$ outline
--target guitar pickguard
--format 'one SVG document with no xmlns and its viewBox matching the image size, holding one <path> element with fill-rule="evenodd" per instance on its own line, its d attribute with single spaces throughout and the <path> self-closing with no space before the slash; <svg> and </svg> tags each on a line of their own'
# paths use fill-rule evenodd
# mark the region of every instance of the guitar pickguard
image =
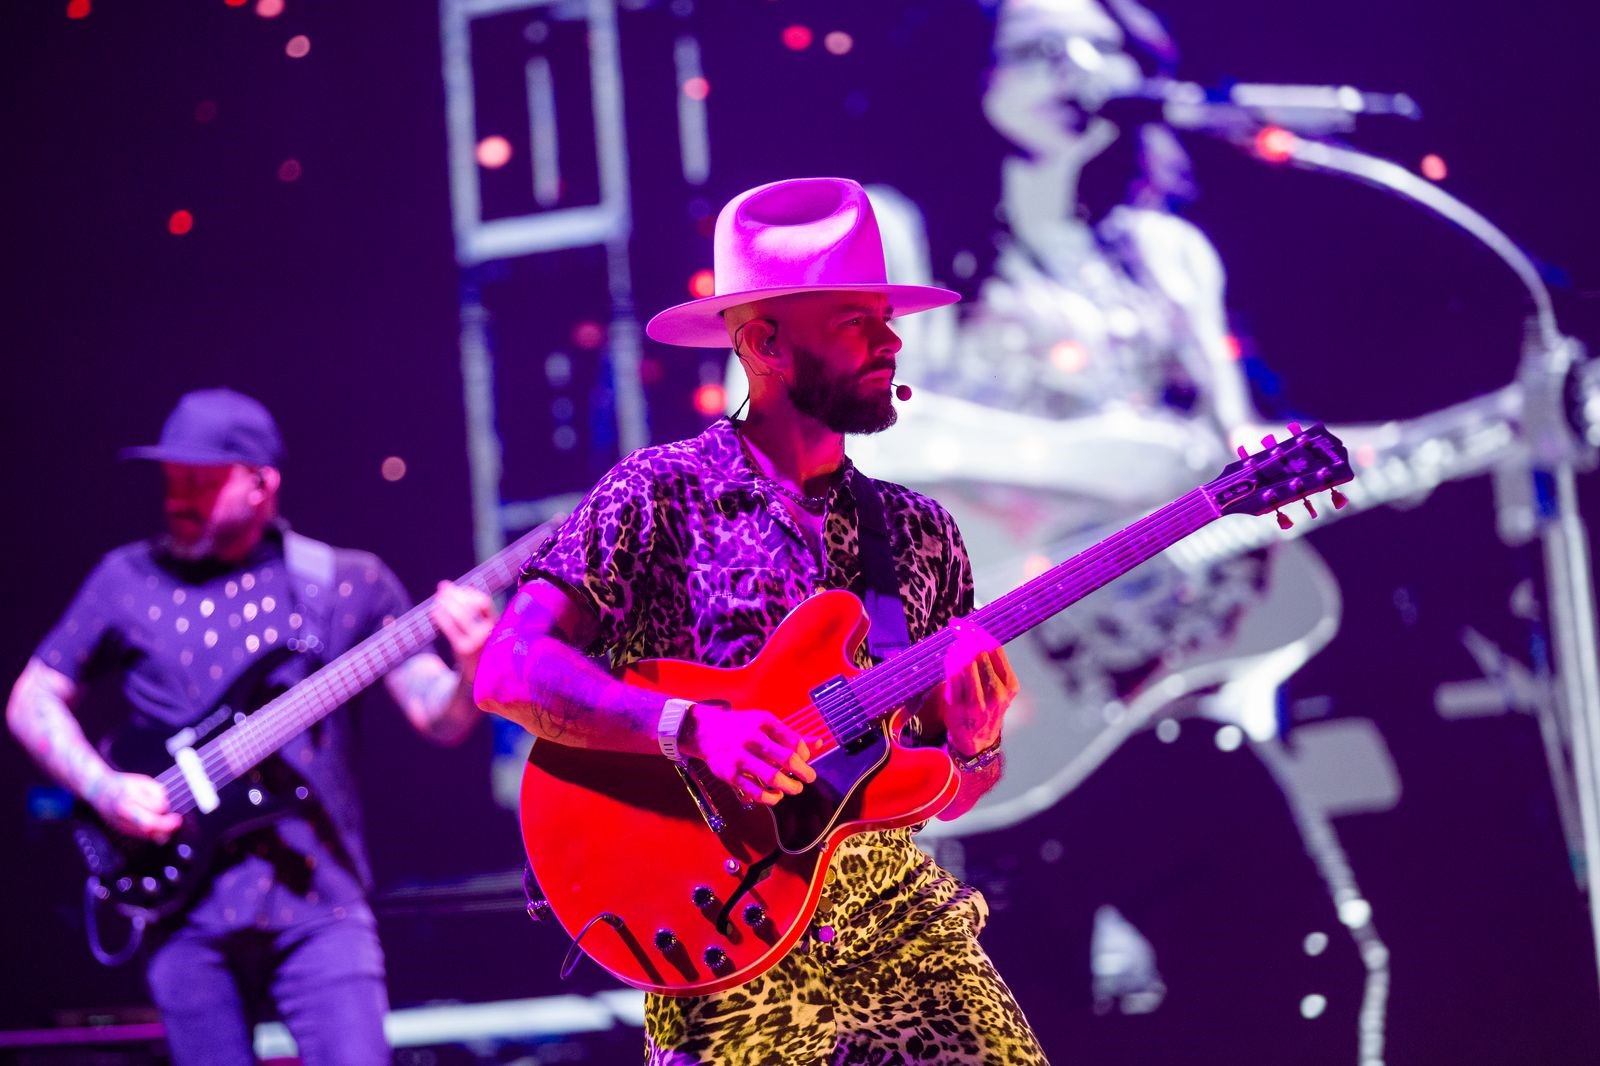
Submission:
<svg viewBox="0 0 1600 1066">
<path fill-rule="evenodd" d="M 873 733 L 862 743 L 848 748 L 840 747 L 812 760 L 810 764 L 817 773 L 817 780 L 809 785 L 797 796 L 787 796 L 773 808 L 779 844 L 785 853 L 798 855 L 817 847 L 844 815 L 862 784 L 885 763 L 889 755 L 889 740 L 881 730 Z"/>
</svg>

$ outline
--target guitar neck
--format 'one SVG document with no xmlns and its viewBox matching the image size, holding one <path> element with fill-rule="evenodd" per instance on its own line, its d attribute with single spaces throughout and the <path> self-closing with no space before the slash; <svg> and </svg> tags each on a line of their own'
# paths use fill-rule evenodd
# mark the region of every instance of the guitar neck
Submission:
<svg viewBox="0 0 1600 1066">
<path fill-rule="evenodd" d="M 1003 645 L 1220 517 L 1221 511 L 1205 489 L 1195 490 L 973 612 L 966 620 Z M 855 704 L 868 713 L 858 720 L 863 724 L 874 721 L 945 680 L 945 655 L 959 638 L 959 624 L 925 638 L 896 657 L 859 675 L 850 684 Z"/>
<path fill-rule="evenodd" d="M 225 787 L 410 657 L 429 647 L 438 635 L 431 616 L 437 597 L 430 597 L 262 707 L 197 750 L 200 761 L 217 790 Z M 522 563 L 553 525 L 553 521 L 536 528 L 467 573 L 455 583 L 493 595 L 512 585 Z M 159 777 L 172 796 L 174 809 L 185 814 L 194 804 L 182 775 L 175 766 Z"/>
</svg>

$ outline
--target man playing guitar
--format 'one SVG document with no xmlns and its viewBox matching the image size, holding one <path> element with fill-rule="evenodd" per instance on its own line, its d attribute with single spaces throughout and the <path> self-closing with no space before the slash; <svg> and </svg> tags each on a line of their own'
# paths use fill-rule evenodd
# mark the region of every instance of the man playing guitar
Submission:
<svg viewBox="0 0 1600 1066">
<path fill-rule="evenodd" d="M 614 669 L 662 656 L 718 667 L 743 667 L 788 613 L 817 592 L 872 585 L 866 540 L 883 533 L 907 637 L 916 642 L 973 609 L 971 572 L 959 533 L 946 511 L 925 496 L 863 477 L 844 455 L 844 433 L 875 433 L 895 421 L 890 392 L 900 344 L 889 318 L 954 302 L 947 290 L 886 284 L 878 226 L 861 186 L 843 179 L 800 179 L 763 186 L 736 197 L 719 215 L 715 240 L 716 295 L 661 312 L 647 327 L 653 339 L 692 347 L 735 347 L 749 380 L 751 405 L 744 421 L 720 419 L 697 438 L 639 450 L 612 469 L 526 565 L 525 582 L 484 651 L 476 692 L 481 707 L 524 724 L 543 744 L 674 759 L 694 759 L 745 803 L 771 805 L 819 784 L 809 761 L 819 742 L 766 711 L 672 698 L 615 680 L 585 656 L 603 651 Z M 705 994 L 648 996 L 648 1060 L 653 1063 L 873 1061 L 879 1056 L 951 1063 L 1039 1063 L 1045 1060 L 1022 1013 L 975 938 L 987 914 L 985 902 L 914 847 L 910 828 L 863 831 L 844 839 L 830 861 L 814 919 L 795 947 L 758 977 Z M 970 626 L 944 661 L 944 678 L 916 708 L 921 745 L 942 745 L 956 765 L 958 787 L 942 818 L 968 810 L 999 777 L 1001 721 L 1017 690 L 1007 660 L 994 641 Z M 760 916 L 746 906 L 743 919 L 759 935 Z M 602 850 L 613 843 L 597 832 L 586 846 Z M 673 933 L 661 931 L 655 946 L 670 950 Z"/>
<path fill-rule="evenodd" d="M 194 750 L 193 737 L 218 724 L 234 725 L 226 694 L 259 677 L 263 688 L 286 688 L 403 614 L 410 603 L 396 576 L 374 555 L 335 549 L 292 533 L 277 518 L 283 447 L 274 420 L 260 403 L 235 391 L 216 389 L 186 393 L 168 419 L 158 445 L 128 450 L 125 456 L 162 462 L 167 535 L 116 548 L 99 563 L 15 683 L 6 711 L 9 728 L 45 770 L 91 805 L 112 832 L 162 842 L 184 826 L 159 780 L 120 768 L 89 743 L 74 714 L 87 686 L 100 677 L 116 676 L 129 706 L 123 733 L 158 734 L 170 753 Z M 365 896 L 369 883 L 352 763 L 353 722 L 343 708 L 284 745 L 281 754 L 311 802 L 223 843 L 186 906 L 155 923 L 146 976 L 176 1063 L 253 1065 L 252 1027 L 263 994 L 273 1002 L 298 1044 L 302 1062 L 343 1066 L 390 1061 L 382 1026 L 387 1006 L 382 954 Z M 475 664 L 492 622 L 492 600 L 478 590 L 441 583 L 431 617 L 450 642 L 459 670 L 453 671 L 432 651 L 412 656 L 386 676 L 387 688 L 420 733 L 444 745 L 461 741 L 477 718 L 470 696 Z M 240 711 L 253 710 L 265 697 L 250 691 Z"/>
</svg>

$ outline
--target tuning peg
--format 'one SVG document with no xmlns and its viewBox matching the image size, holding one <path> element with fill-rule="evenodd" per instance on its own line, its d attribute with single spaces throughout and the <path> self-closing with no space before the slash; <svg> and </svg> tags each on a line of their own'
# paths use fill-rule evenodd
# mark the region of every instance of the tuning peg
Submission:
<svg viewBox="0 0 1600 1066">
<path fill-rule="evenodd" d="M 1237 447 L 1237 453 L 1241 459 L 1246 459 L 1250 456 L 1248 450 L 1245 446 L 1241 445 Z"/>
<path fill-rule="evenodd" d="M 1335 510 L 1343 509 L 1348 503 L 1348 498 L 1336 488 L 1331 490 L 1331 501 Z"/>
<path fill-rule="evenodd" d="M 1292 520 L 1280 511 L 1275 513 L 1280 528 L 1286 530 L 1292 528 L 1293 524 Z"/>
<path fill-rule="evenodd" d="M 1312 519 L 1316 519 L 1318 514 L 1310 498 L 1306 498 L 1303 502 L 1305 508 Z"/>
<path fill-rule="evenodd" d="M 1270 448 L 1276 445 L 1276 437 L 1272 434 L 1268 434 L 1261 439 L 1262 447 Z"/>
<path fill-rule="evenodd" d="M 1300 435 L 1302 431 L 1302 427 L 1300 423 L 1296 422 L 1289 422 L 1287 428 L 1288 432 L 1294 436 Z"/>
</svg>

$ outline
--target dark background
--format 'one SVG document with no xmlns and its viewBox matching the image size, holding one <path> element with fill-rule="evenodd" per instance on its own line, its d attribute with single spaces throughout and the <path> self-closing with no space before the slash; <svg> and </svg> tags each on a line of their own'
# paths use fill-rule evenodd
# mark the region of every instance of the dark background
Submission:
<svg viewBox="0 0 1600 1066">
<path fill-rule="evenodd" d="M 284 510 L 304 532 L 381 553 L 418 597 L 472 563 L 457 316 L 437 14 L 430 4 L 296 2 L 274 20 L 215 0 L 139 4 L 98 0 L 87 18 L 68 19 L 64 3 L 5 5 L 5 219 L 8 271 L 0 343 L 13 383 L 2 392 L 9 609 L 0 620 L 0 675 L 13 676 L 101 551 L 151 532 L 159 518 L 156 473 L 114 461 L 118 446 L 152 440 L 178 394 L 223 383 L 260 397 L 277 415 L 289 445 Z M 1399 763 L 1406 793 L 1398 810 L 1340 823 L 1393 956 L 1390 1062 L 1593 1061 L 1598 1019 L 1592 941 L 1554 821 L 1533 721 L 1519 716 L 1445 723 L 1431 709 L 1435 685 L 1477 676 L 1456 635 L 1471 624 L 1524 658 L 1528 632 L 1506 610 L 1512 587 L 1538 565 L 1495 540 L 1491 489 L 1481 481 L 1444 487 L 1421 508 L 1370 514 L 1319 533 L 1315 542 L 1342 578 L 1347 612 L 1341 636 L 1291 685 L 1290 701 L 1377 720 Z M 990 259 L 1000 143 L 977 111 L 990 22 L 979 5 L 949 0 L 727 0 L 623 12 L 638 302 L 643 314 L 685 298 L 688 275 L 711 263 L 703 220 L 736 191 L 776 177 L 830 172 L 900 187 L 928 214 L 935 275 L 970 290 L 949 266 L 959 251 Z M 1594 213 L 1598 14 L 1582 4 L 1351 0 L 1327 5 L 1176 0 L 1162 5 L 1190 79 L 1346 83 L 1415 95 L 1426 120 L 1364 129 L 1353 142 L 1413 167 L 1429 151 L 1448 162 L 1446 187 L 1490 217 L 1550 269 L 1566 331 L 1594 341 L 1600 264 Z M 1262 165 L 1225 146 L 1190 139 L 1205 194 L 1190 213 L 1223 253 L 1236 325 L 1279 380 L 1267 411 L 1360 422 L 1416 415 L 1505 384 L 1516 366 L 1525 298 L 1507 271 L 1457 231 L 1366 188 Z M 565 343 L 574 324 L 607 318 L 598 260 L 576 253 L 475 274 L 498 320 L 510 496 L 580 489 L 615 457 L 597 356 Z M 379 706 L 367 713 L 367 803 L 380 892 L 512 869 L 521 860 L 512 817 L 489 798 L 487 729 L 454 751 L 434 751 Z M 60 829 L 28 817 L 28 794 L 42 779 L 15 745 L 0 743 L 0 842 L 6 861 L 0 946 L 12 975 L 0 1027 L 44 1025 L 61 1010 L 142 1003 L 136 975 L 96 969 L 80 943 L 76 867 Z M 508 912 L 394 911 L 384 920 L 395 1004 L 551 993 L 562 944 Z M 670 47 L 679 32 L 698 35 L 710 84 L 711 181 L 691 190 L 678 169 Z M 652 436 L 661 440 L 697 430 L 692 392 L 721 362 L 646 345 Z M 556 346 L 574 352 L 575 452 L 549 447 L 553 388 L 539 369 Z M 513 27 L 480 27 L 484 55 L 503 49 L 520 86 L 519 15 Z M 1024 1000 L 1062 960 L 1032 957 L 1006 970 Z M 517 211 L 518 186 L 502 172 L 485 184 L 491 210 Z M 798 53 L 779 42 L 791 22 L 812 26 L 819 42 Z M 819 46 L 826 30 L 849 30 L 855 49 L 834 57 Z M 169 235 L 168 215 L 191 210 L 193 232 Z M 398 483 L 378 473 L 391 454 L 409 467 Z M 310 55 L 286 58 L 285 40 L 308 34 Z M 304 169 L 293 183 L 276 175 L 290 157 Z M 572 203 L 590 195 L 576 162 Z"/>
</svg>

